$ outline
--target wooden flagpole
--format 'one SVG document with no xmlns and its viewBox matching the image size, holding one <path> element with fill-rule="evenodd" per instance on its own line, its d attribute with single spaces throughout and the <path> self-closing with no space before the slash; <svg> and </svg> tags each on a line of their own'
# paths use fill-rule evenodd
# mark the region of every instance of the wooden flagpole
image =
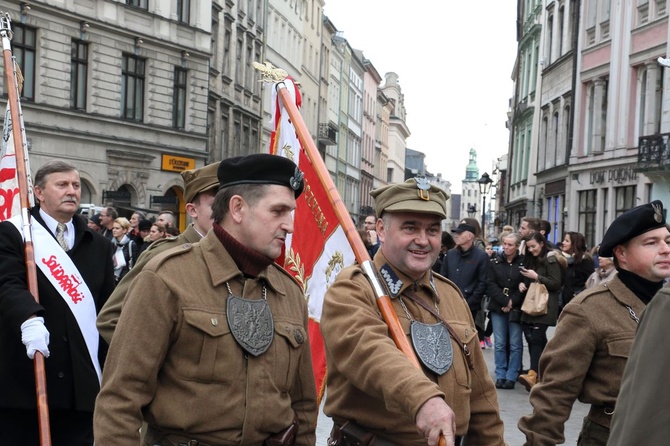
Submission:
<svg viewBox="0 0 670 446">
<path fill-rule="evenodd" d="M 39 302 L 38 286 L 32 234 L 30 226 L 30 197 L 28 189 L 28 174 L 25 159 L 25 151 L 23 133 L 23 121 L 20 112 L 19 91 L 11 49 L 10 41 L 13 36 L 9 13 L 0 13 L 0 35 L 2 39 L 6 84 L 11 119 L 19 189 L 19 197 L 23 224 L 24 250 L 28 288 L 37 302 Z M 40 446 L 51 446 L 50 427 L 46 383 L 44 356 L 38 350 L 34 357 L 34 363 Z"/>
</svg>

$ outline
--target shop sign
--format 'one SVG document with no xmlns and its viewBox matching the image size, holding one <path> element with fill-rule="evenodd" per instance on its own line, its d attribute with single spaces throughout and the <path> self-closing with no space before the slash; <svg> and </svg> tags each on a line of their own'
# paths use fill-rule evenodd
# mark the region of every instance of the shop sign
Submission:
<svg viewBox="0 0 670 446">
<path fill-rule="evenodd" d="M 161 170 L 167 171 L 180 172 L 195 169 L 195 159 L 166 154 L 162 154 L 162 161 Z"/>
<path fill-rule="evenodd" d="M 151 204 L 177 204 L 178 200 L 176 196 L 152 196 L 154 195 L 150 196 L 150 200 Z"/>
<path fill-rule="evenodd" d="M 638 175 L 633 166 L 626 167 L 622 167 L 613 169 L 607 169 L 589 172 L 590 184 L 596 184 L 598 185 L 606 183 L 613 183 L 620 184 L 633 182 L 637 182 Z"/>
<path fill-rule="evenodd" d="M 121 190 L 122 191 L 103 191 L 103 200 L 111 200 L 126 201 L 130 201 L 131 197 L 131 196 L 130 192 Z"/>
</svg>

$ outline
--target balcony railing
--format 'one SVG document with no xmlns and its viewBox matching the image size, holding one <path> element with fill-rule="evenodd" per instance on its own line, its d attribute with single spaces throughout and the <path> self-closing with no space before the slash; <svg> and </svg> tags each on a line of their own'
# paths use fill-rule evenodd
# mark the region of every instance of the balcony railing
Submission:
<svg viewBox="0 0 670 446">
<path fill-rule="evenodd" d="M 337 145 L 337 129 L 333 128 L 330 124 L 319 124 L 319 129 L 318 136 L 319 142 L 328 145 Z"/>
<path fill-rule="evenodd" d="M 670 133 L 663 133 L 654 135 L 644 136 L 639 138 L 638 153 L 638 164 L 637 169 L 640 171 L 666 170 L 670 170 L 670 152 L 668 148 L 668 144 L 670 137 Z"/>
</svg>

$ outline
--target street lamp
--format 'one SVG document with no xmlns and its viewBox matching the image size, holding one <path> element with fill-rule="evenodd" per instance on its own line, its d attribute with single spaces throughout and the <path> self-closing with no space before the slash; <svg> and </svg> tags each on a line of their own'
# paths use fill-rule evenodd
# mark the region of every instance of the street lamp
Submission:
<svg viewBox="0 0 670 446">
<path fill-rule="evenodd" d="M 486 199 L 486 195 L 487 195 L 493 182 L 486 171 L 477 182 L 479 183 L 479 190 L 482 197 L 483 202 L 482 207 L 482 217 L 481 221 L 482 231 L 482 235 L 486 234 L 485 224 L 486 212 L 486 207 L 485 203 Z"/>
</svg>

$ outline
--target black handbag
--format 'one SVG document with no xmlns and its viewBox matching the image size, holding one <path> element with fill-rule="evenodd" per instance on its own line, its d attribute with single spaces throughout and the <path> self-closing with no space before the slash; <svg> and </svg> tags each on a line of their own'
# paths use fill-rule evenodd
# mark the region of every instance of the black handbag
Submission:
<svg viewBox="0 0 670 446">
<path fill-rule="evenodd" d="M 514 308 L 512 308 L 509 313 L 509 322 L 514 322 L 518 323 L 521 321 L 521 317 L 522 313 L 520 309 Z"/>
</svg>

